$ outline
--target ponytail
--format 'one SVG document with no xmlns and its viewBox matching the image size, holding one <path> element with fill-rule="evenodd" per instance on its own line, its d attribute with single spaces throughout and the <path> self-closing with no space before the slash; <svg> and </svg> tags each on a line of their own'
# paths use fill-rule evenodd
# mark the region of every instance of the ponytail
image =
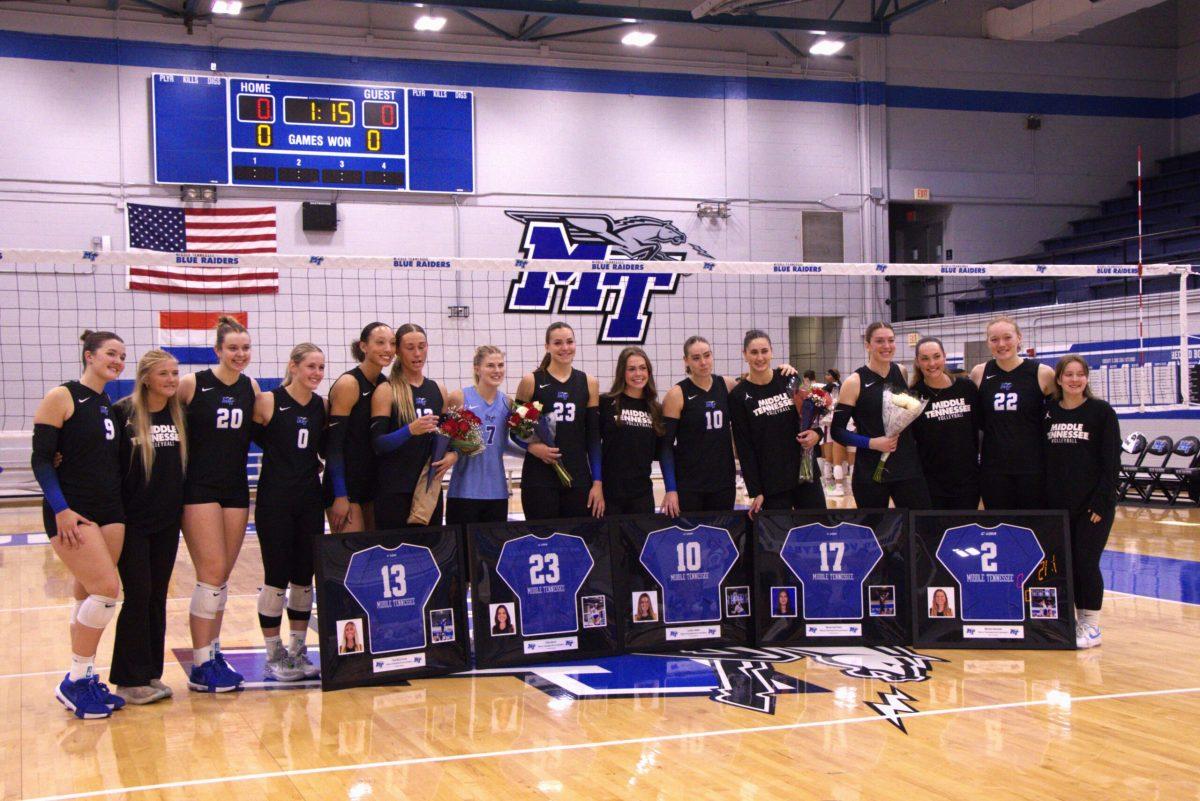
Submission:
<svg viewBox="0 0 1200 801">
<path fill-rule="evenodd" d="M 392 388 L 394 403 L 396 407 L 398 423 L 402 426 L 412 422 L 416 417 L 412 388 L 403 375 L 403 359 L 398 355 L 393 363 L 387 379 Z M 401 350 L 401 343 L 404 336 L 410 333 L 418 333 L 424 336 L 426 332 L 420 325 L 413 323 L 407 323 L 396 329 L 394 342 L 397 355 Z"/>
<path fill-rule="evenodd" d="M 298 344 L 294 347 L 290 354 L 288 364 L 285 368 L 285 376 L 281 384 L 282 388 L 290 385 L 293 379 L 290 368 L 293 365 L 299 366 L 306 356 L 312 353 L 323 353 L 322 349 L 313 343 L 306 342 Z"/>
<path fill-rule="evenodd" d="M 366 325 L 363 329 L 358 339 L 350 342 L 350 351 L 355 362 L 360 363 L 364 362 L 366 358 L 364 344 L 368 343 L 372 334 L 376 328 L 383 327 L 388 327 L 384 322 L 375 321 Z"/>
</svg>

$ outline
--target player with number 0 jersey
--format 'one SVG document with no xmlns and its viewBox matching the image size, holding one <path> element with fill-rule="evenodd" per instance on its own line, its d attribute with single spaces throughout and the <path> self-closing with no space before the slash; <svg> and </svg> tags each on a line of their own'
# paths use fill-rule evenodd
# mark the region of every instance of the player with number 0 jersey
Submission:
<svg viewBox="0 0 1200 801">
<path fill-rule="evenodd" d="M 986 329 L 987 340 L 993 359 L 972 369 L 971 378 L 979 389 L 980 417 L 982 431 L 980 488 L 984 507 L 990 509 L 1041 509 L 1044 501 L 1044 450 L 1042 424 L 1047 396 L 1055 389 L 1053 368 L 1021 356 L 1021 330 L 1014 319 L 1002 315 L 993 319 Z"/>
<path fill-rule="evenodd" d="M 286 369 L 286 378 L 281 386 L 259 396 L 255 408 L 255 439 L 264 451 L 255 509 L 255 520 L 265 575 L 258 599 L 258 614 L 267 650 L 267 674 L 280 682 L 314 678 L 320 673 L 307 657 L 305 641 L 313 604 L 314 545 L 325 529 L 320 491 L 320 449 L 326 416 L 325 401 L 314 391 L 324 379 L 325 357 L 320 348 L 311 343 L 302 343 L 293 348 Z M 285 602 L 291 635 L 286 646 L 281 641 L 280 630 Z"/>
<path fill-rule="evenodd" d="M 251 338 L 245 326 L 232 316 L 222 315 L 217 319 L 215 351 L 219 362 L 216 367 L 180 378 L 179 398 L 187 407 L 189 462 L 184 488 L 183 535 L 197 575 L 189 612 L 194 661 L 188 684 L 193 691 L 224 692 L 240 689 L 243 679 L 221 656 L 219 639 L 228 592 L 228 580 L 244 540 L 249 511 L 247 462 L 254 405 L 260 389 L 255 381 L 244 374 L 251 361 Z"/>
</svg>

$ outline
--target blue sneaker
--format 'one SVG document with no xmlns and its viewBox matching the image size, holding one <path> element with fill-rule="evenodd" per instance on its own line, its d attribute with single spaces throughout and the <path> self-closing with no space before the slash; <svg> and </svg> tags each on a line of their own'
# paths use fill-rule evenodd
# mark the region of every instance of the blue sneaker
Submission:
<svg viewBox="0 0 1200 801">
<path fill-rule="evenodd" d="M 97 686 L 99 682 L 94 675 L 72 681 L 67 673 L 54 694 L 58 700 L 79 719 L 98 719 L 110 717 L 113 711 L 105 702 Z"/>
<path fill-rule="evenodd" d="M 244 676 L 233 669 L 224 658 L 220 651 L 214 651 L 214 660 L 217 664 L 220 671 L 228 678 L 236 682 L 239 687 L 244 681 Z"/>
<path fill-rule="evenodd" d="M 114 711 L 122 709 L 126 704 L 125 699 L 111 692 L 106 684 L 99 681 L 97 676 L 96 685 L 98 694 L 108 708 Z"/>
<path fill-rule="evenodd" d="M 188 685 L 191 690 L 199 692 L 217 693 L 232 692 L 240 689 L 241 682 L 225 672 L 215 658 L 198 665 L 193 665 L 190 671 Z"/>
</svg>

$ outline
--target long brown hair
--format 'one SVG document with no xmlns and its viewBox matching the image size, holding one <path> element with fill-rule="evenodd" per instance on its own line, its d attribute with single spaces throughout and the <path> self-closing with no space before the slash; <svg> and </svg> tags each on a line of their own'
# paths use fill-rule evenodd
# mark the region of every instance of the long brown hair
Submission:
<svg viewBox="0 0 1200 801">
<path fill-rule="evenodd" d="M 400 425 L 405 425 L 415 420 L 416 416 L 412 387 L 404 377 L 403 372 L 403 360 L 400 355 L 402 338 L 408 333 L 417 333 L 427 337 L 425 330 L 419 325 L 415 323 L 406 323 L 395 330 L 394 344 L 397 354 L 389 372 L 388 381 L 392 388 L 394 401 L 397 409 L 397 420 Z"/>
<path fill-rule="evenodd" d="M 557 321 L 550 324 L 545 331 L 544 342 L 547 346 L 550 342 L 551 336 L 554 331 L 565 328 L 574 334 L 574 330 L 568 323 L 561 321 Z M 552 359 L 551 354 L 547 351 L 544 355 L 537 369 L 544 371 L 549 367 Z"/>
<path fill-rule="evenodd" d="M 1089 383 L 1084 385 L 1083 395 L 1087 400 L 1094 397 L 1090 387 L 1090 368 L 1085 359 L 1079 355 L 1071 354 L 1061 358 L 1056 365 L 1054 375 L 1054 385 L 1053 396 L 1056 401 L 1061 401 L 1064 396 L 1063 388 L 1059 382 L 1066 368 L 1072 363 L 1077 363 L 1082 367 L 1085 377 L 1089 377 Z"/>
<path fill-rule="evenodd" d="M 289 386 L 292 382 L 293 378 L 289 367 L 293 365 L 299 366 L 307 355 L 314 353 L 323 353 L 322 349 L 313 343 L 309 342 L 303 342 L 295 346 L 292 350 L 289 356 L 289 363 L 285 367 L 285 376 L 280 386 L 285 387 Z"/>
<path fill-rule="evenodd" d="M 135 385 L 128 401 L 131 409 L 130 418 L 135 436 L 136 453 L 140 456 L 145 482 L 149 484 L 155 457 L 155 451 L 151 426 L 152 413 L 149 409 L 147 377 L 163 363 L 173 363 L 178 366 L 177 359 L 168 352 L 157 348 L 149 351 L 142 356 L 137 365 Z M 188 446 L 186 432 L 186 418 L 178 393 L 167 399 L 167 408 L 179 438 L 180 460 L 185 473 L 188 457 Z"/>
<path fill-rule="evenodd" d="M 118 335 L 109 331 L 93 331 L 89 329 L 83 331 L 80 337 L 82 344 L 81 362 L 85 370 L 87 365 L 86 358 L 86 354 L 97 352 L 103 345 L 107 341 L 114 340 L 124 343 L 124 340 Z"/>
<path fill-rule="evenodd" d="M 647 364 L 648 379 L 643 392 L 643 398 L 647 403 L 652 422 L 653 431 L 660 436 L 666 431 L 662 419 L 662 409 L 657 397 L 657 391 L 655 385 L 652 364 L 645 350 L 637 346 L 628 346 L 621 351 L 618 357 L 613 383 L 610 391 L 604 396 L 612 399 L 617 418 L 616 423 L 620 426 L 621 405 L 626 387 L 625 374 L 628 360 L 635 356 L 641 357 Z"/>
<path fill-rule="evenodd" d="M 939 338 L 932 336 L 926 336 L 919 339 L 914 352 L 913 363 L 913 368 L 909 383 L 910 387 L 914 386 L 919 382 L 924 381 L 925 377 L 919 365 L 919 355 L 921 347 L 925 344 L 933 343 L 936 344 L 945 356 L 945 349 L 943 343 Z"/>
</svg>

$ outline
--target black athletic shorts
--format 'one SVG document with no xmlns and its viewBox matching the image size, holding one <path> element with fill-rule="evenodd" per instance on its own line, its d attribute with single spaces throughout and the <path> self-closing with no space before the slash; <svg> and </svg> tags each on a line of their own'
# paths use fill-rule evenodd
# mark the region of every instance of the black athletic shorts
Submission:
<svg viewBox="0 0 1200 801">
<path fill-rule="evenodd" d="M 185 483 L 183 504 L 190 505 L 216 503 L 223 509 L 230 508 L 249 509 L 249 490 L 247 486 L 235 490 Z"/>
<path fill-rule="evenodd" d="M 125 518 L 124 511 L 119 502 L 100 505 L 69 505 L 71 509 L 86 519 L 99 526 L 114 524 L 125 524 Z M 52 538 L 58 534 L 55 514 L 47 502 L 43 502 L 42 509 L 44 525 L 47 535 Z"/>
</svg>

